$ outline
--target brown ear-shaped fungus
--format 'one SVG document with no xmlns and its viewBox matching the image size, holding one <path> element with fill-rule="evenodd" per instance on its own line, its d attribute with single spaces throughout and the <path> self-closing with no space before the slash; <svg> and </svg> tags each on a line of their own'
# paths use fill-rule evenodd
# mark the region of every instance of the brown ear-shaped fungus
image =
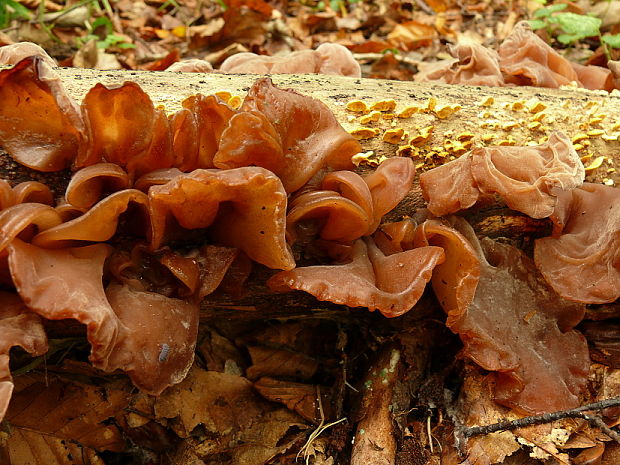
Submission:
<svg viewBox="0 0 620 465">
<path fill-rule="evenodd" d="M 228 128 L 223 132 L 218 152 L 215 157 L 214 162 L 218 167 L 223 169 L 255 165 L 260 166 L 276 173 L 281 170 L 285 157 L 280 136 L 274 127 L 262 113 L 251 111 L 235 114 L 231 119 Z"/>
<path fill-rule="evenodd" d="M 67 187 L 65 194 L 65 198 L 68 203 L 79 208 L 89 208 L 98 202 L 101 198 L 103 193 L 123 190 L 130 188 L 130 180 L 128 175 L 120 166 L 110 163 L 99 163 L 83 168 L 74 173 Z"/>
<path fill-rule="evenodd" d="M 48 348 L 47 338 L 39 316 L 28 310 L 17 295 L 0 291 L 0 423 L 6 413 L 13 389 L 13 383 L 9 368 L 9 352 L 12 346 L 20 346 L 33 356 L 38 356 L 47 352 Z"/>
<path fill-rule="evenodd" d="M 158 395 L 167 387 L 182 381 L 193 363 L 199 320 L 199 306 L 183 300 L 170 298 L 157 293 L 134 290 L 125 285 L 111 284 L 106 290 L 106 296 L 119 321 L 119 332 L 113 350 L 103 364 L 106 371 L 120 369 L 126 372 L 136 386 L 147 393 Z"/>
<path fill-rule="evenodd" d="M 406 219 L 398 222 L 389 223 L 382 225 L 380 229 L 373 236 L 376 244 L 385 255 L 389 255 L 414 248 L 413 240 L 417 225 L 412 219 Z"/>
<path fill-rule="evenodd" d="M 199 129 L 195 114 L 187 108 L 183 108 L 173 114 L 169 119 L 172 141 L 172 150 L 174 158 L 173 166 L 177 167 L 182 172 L 192 171 L 198 167 L 198 146 L 199 142 L 198 137 Z"/>
<path fill-rule="evenodd" d="M 203 247 L 199 250 L 199 254 L 195 257 L 200 267 L 200 273 L 199 286 L 197 296 L 199 302 L 206 296 L 210 294 L 216 290 L 222 281 L 235 260 L 239 255 L 239 250 L 235 248 L 223 247 L 208 245 Z"/>
<path fill-rule="evenodd" d="M 377 169 L 369 175 L 364 177 L 364 180 L 368 186 L 371 194 L 373 205 L 374 222 L 369 230 L 368 234 L 373 233 L 380 223 L 383 216 L 394 208 L 406 195 L 410 191 L 415 173 L 415 168 L 413 162 L 410 158 L 400 157 L 393 157 L 381 163 Z"/>
<path fill-rule="evenodd" d="M 84 141 L 84 125 L 78 108 L 66 94 L 57 74 L 40 57 L 30 57 L 21 61 L 12 68 L 0 71 L 0 141 L 8 153 L 19 163 L 35 170 L 48 172 L 61 170 L 68 167 L 76 156 L 81 145 Z"/>
<path fill-rule="evenodd" d="M 472 150 L 472 162 L 471 169 L 474 181 L 482 193 L 498 193 L 510 208 L 524 213 L 533 218 L 547 218 L 553 211 L 556 201 L 556 192 L 561 189 L 571 189 L 582 184 L 585 177 L 584 167 L 570 140 L 565 134 L 556 131 L 550 135 L 546 143 L 532 147 L 515 147 L 507 146 L 480 148 Z"/>
<path fill-rule="evenodd" d="M 319 190 L 307 192 L 295 198 L 291 203 L 291 207 L 286 217 L 288 241 L 292 243 L 296 241 L 297 235 L 296 228 L 298 222 L 306 220 L 318 220 L 321 239 L 347 242 L 357 239 L 366 234 L 370 227 L 372 220 L 364 209 L 354 202 L 342 196 L 336 192 Z"/>
<path fill-rule="evenodd" d="M 429 219 L 416 228 L 414 240 L 415 247 L 434 246 L 441 247 L 444 251 L 446 258 L 444 262 L 437 265 L 433 271 L 431 282 L 434 292 L 442 307 L 448 314 L 450 319 L 456 319 L 469 307 L 474 297 L 480 276 L 480 264 L 477 254 L 465 237 L 449 225 L 439 220 Z M 455 217 L 452 221 L 459 221 Z"/>
<path fill-rule="evenodd" d="M 506 75 L 506 82 L 520 85 L 556 88 L 562 85 L 566 85 L 572 82 L 579 82 L 578 76 L 570 62 L 560 55 L 532 31 L 531 27 L 527 21 L 521 21 L 516 25 L 511 33 L 499 47 L 500 65 L 501 69 Z"/>
<path fill-rule="evenodd" d="M 424 173 L 420 177 L 420 183 L 424 197 L 429 203 L 428 208 L 434 215 L 442 216 L 473 205 L 478 197 L 476 190 L 485 194 L 498 193 L 510 208 L 524 213 L 534 218 L 544 218 L 552 213 L 555 205 L 557 192 L 562 189 L 570 189 L 580 185 L 585 177 L 584 167 L 569 138 L 560 132 L 553 132 L 546 143 L 532 147 L 519 147 L 505 146 L 477 148 L 450 163 Z"/>
<path fill-rule="evenodd" d="M 321 57 L 311 50 L 302 50 L 285 56 L 279 57 L 260 55 L 248 52 L 239 53 L 227 58 L 221 65 L 219 70 L 228 73 L 272 74 L 309 74 L 318 72 L 322 60 Z"/>
<path fill-rule="evenodd" d="M 214 168 L 214 157 L 218 149 L 222 134 L 229 124 L 230 120 L 237 112 L 213 95 L 206 96 L 198 94 L 190 97 L 183 101 L 182 106 L 191 112 L 192 116 L 182 114 L 173 117 L 174 145 L 176 150 L 183 150 L 182 155 L 183 159 L 181 164 L 177 159 L 175 165 L 180 167 L 183 171 L 187 171 L 199 168 Z M 190 137 L 196 137 L 196 143 L 191 142 Z M 243 139 L 238 133 L 236 138 Z M 175 156 L 179 157 L 179 151 Z"/>
<path fill-rule="evenodd" d="M 283 292 L 293 289 L 308 292 L 318 299 L 352 307 L 365 307 L 372 311 L 378 309 L 385 317 L 396 317 L 408 312 L 420 298 L 425 288 L 426 283 L 430 280 L 433 268 L 444 260 L 444 253 L 440 247 L 423 247 L 385 256 L 371 238 L 357 240 L 354 244 L 350 263 L 334 265 L 301 267 L 293 270 L 281 272 L 270 278 L 267 283 L 272 290 Z"/>
<path fill-rule="evenodd" d="M 163 256 L 159 257 L 159 262 L 186 288 L 179 294 L 185 296 L 194 294 L 197 290 L 200 282 L 200 268 L 197 260 L 190 257 L 186 257 L 174 252 L 168 250 L 164 252 Z"/>
<path fill-rule="evenodd" d="M 484 238 L 481 244 L 484 254 L 480 256 L 480 278 L 473 301 L 460 315 L 454 313 L 448 316 L 448 327 L 462 338 L 464 346 L 463 353 L 483 368 L 493 372 L 496 381 L 494 396 L 497 403 L 529 413 L 540 413 L 574 408 L 580 404 L 579 398 L 586 386 L 590 363 L 587 343 L 581 334 L 571 329 L 584 316 L 585 306 L 560 299 L 537 272 L 532 261 L 516 248 Z M 457 227 L 464 228 L 461 232 L 471 241 L 474 249 L 481 250 L 472 229 L 463 220 Z"/>
<path fill-rule="evenodd" d="M 62 219 L 62 222 L 67 222 L 72 220 L 82 215 L 89 210 L 86 208 L 81 208 L 70 204 L 63 199 L 59 200 L 54 208 Z"/>
<path fill-rule="evenodd" d="M 168 298 L 159 294 L 134 291 L 125 286 L 113 284 L 104 292 L 102 278 L 104 261 L 112 249 L 104 244 L 58 250 L 42 249 L 15 239 L 9 247 L 9 262 L 12 278 L 18 292 L 27 306 L 33 311 L 46 318 L 54 320 L 72 318 L 87 326 L 87 336 L 92 348 L 90 358 L 94 366 L 108 372 L 117 369 L 124 369 L 137 387 L 156 396 L 168 386 L 181 380 L 192 362 L 198 324 L 198 307 L 184 301 Z"/>
<path fill-rule="evenodd" d="M 183 173 L 182 171 L 176 168 L 169 168 L 167 169 L 155 170 L 142 176 L 134 182 L 133 188 L 141 191 L 147 193 L 150 187 L 153 186 L 165 184 Z"/>
<path fill-rule="evenodd" d="M 161 245 L 165 236 L 167 222 L 174 217 L 181 227 L 188 229 L 210 228 L 209 235 L 222 244 L 241 249 L 252 259 L 269 267 L 279 269 L 291 269 L 296 265 L 285 241 L 285 220 L 287 197 L 280 181 L 274 174 L 260 167 L 245 167 L 231 170 L 196 170 L 187 174 L 180 175 L 164 185 L 150 187 L 149 192 L 153 238 L 151 246 L 155 249 Z"/>
<path fill-rule="evenodd" d="M 499 63 L 499 56 L 496 51 L 487 48 L 477 43 L 463 43 L 450 48 L 450 53 L 456 58 L 442 61 L 436 64 L 430 65 L 415 76 L 415 82 L 441 82 L 449 84 L 503 86 L 504 80 Z"/>
<path fill-rule="evenodd" d="M 17 184 L 13 189 L 15 196 L 15 204 L 24 203 L 38 203 L 48 205 L 52 205 L 54 200 L 52 193 L 47 185 L 35 181 L 28 181 Z"/>
<path fill-rule="evenodd" d="M 369 218 L 374 218 L 373 198 L 368 185 L 359 175 L 351 171 L 337 171 L 326 174 L 321 183 L 321 189 L 336 192 L 345 198 L 350 200 L 362 208 Z"/>
<path fill-rule="evenodd" d="M 350 170 L 355 169 L 350 157 L 362 150 L 360 144 L 342 128 L 327 106 L 318 100 L 299 94 L 291 89 L 285 90 L 275 87 L 269 78 L 258 79 L 251 88 L 242 106 L 242 111 L 259 113 L 263 115 L 266 121 L 257 116 L 255 120 L 250 117 L 233 120 L 222 136 L 223 140 L 231 141 L 217 153 L 213 163 L 219 168 L 231 168 L 244 166 L 248 163 L 264 167 L 266 162 L 281 180 L 287 192 L 297 191 L 324 166 L 337 170 Z M 276 134 L 279 139 L 282 157 L 277 164 L 272 158 L 262 159 L 269 154 L 260 145 L 267 143 L 272 148 L 277 141 Z M 253 138 L 246 142 L 245 137 L 239 137 L 240 131 L 249 127 L 253 128 Z M 258 129 L 262 126 L 267 126 L 264 135 Z"/>
<path fill-rule="evenodd" d="M 142 214 L 138 215 L 142 221 L 140 226 L 142 236 L 149 236 L 148 212 L 148 198 L 143 192 L 133 189 L 127 189 L 110 195 L 96 204 L 86 213 L 68 222 L 47 229 L 36 235 L 32 242 L 37 246 L 49 248 L 58 248 L 70 246 L 81 241 L 98 242 L 107 241 L 116 233 L 120 215 L 133 206 L 137 207 Z"/>
<path fill-rule="evenodd" d="M 5 209 L 16 204 L 15 194 L 9 182 L 3 179 L 0 179 L 0 211 Z"/>
<path fill-rule="evenodd" d="M 156 109 L 148 95 L 135 82 L 125 82 L 122 86 L 109 88 L 99 83 L 89 90 L 82 103 L 82 111 L 88 128 L 89 142 L 87 151 L 76 160 L 75 165 L 79 168 L 104 161 L 117 164 L 127 170 L 130 175 L 139 175 L 157 169 L 171 167 L 173 162 L 172 149 L 172 140 L 168 120 L 162 109 Z"/>
<path fill-rule="evenodd" d="M 52 228 L 62 223 L 62 219 L 59 213 L 52 207 L 47 205 L 35 203 L 23 203 L 5 209 L 0 212 L 0 252 L 2 252 L 14 239 L 23 234 L 33 234 L 32 227 L 36 226 L 40 232 L 47 229 Z"/>
<path fill-rule="evenodd" d="M 595 90 L 601 89 L 610 92 L 615 88 L 613 75 L 611 70 L 603 67 L 591 65 L 582 65 L 577 63 L 571 62 L 571 65 L 575 71 L 582 86 L 588 89 Z"/>
<path fill-rule="evenodd" d="M 340 44 L 332 43 L 325 43 L 316 48 L 315 52 L 321 59 L 318 72 L 322 74 L 357 77 L 361 77 L 361 69 L 360 65 L 354 57 L 350 50 Z"/>
<path fill-rule="evenodd" d="M 356 77 L 361 77 L 361 67 L 347 48 L 339 44 L 326 43 L 321 45 L 315 50 L 303 50 L 291 53 L 285 56 L 266 56 L 247 52 L 239 53 L 227 58 L 220 66 L 220 71 L 229 73 L 278 74 L 312 74 L 317 73 Z"/>
<path fill-rule="evenodd" d="M 436 216 L 444 216 L 473 206 L 481 195 L 471 173 L 472 156 L 470 152 L 450 162 L 420 174 L 419 181 L 423 196 L 427 203 L 428 210 Z"/>
<path fill-rule="evenodd" d="M 92 347 L 91 358 L 92 362 L 99 362 L 107 357 L 116 339 L 118 332 L 117 322 L 104 294 L 102 280 L 104 261 L 111 251 L 111 247 L 105 244 L 97 244 L 85 247 L 59 250 L 49 250 L 40 248 L 16 239 L 9 246 L 9 265 L 13 282 L 21 298 L 30 309 L 45 318 L 53 320 L 71 318 L 76 319 L 87 326 L 88 337 Z"/>
<path fill-rule="evenodd" d="M 534 255 L 536 265 L 552 288 L 564 298 L 580 302 L 595 304 L 612 302 L 620 298 L 620 189 L 602 185 L 586 183 L 579 188 L 564 192 L 559 195 L 556 209 L 551 218 L 555 225 L 553 236 L 536 240 Z"/>
<path fill-rule="evenodd" d="M 213 68 L 210 62 L 200 59 L 188 59 L 190 60 L 179 61 L 172 64 L 165 71 L 178 72 L 203 73 L 209 73 L 213 72 Z"/>
<path fill-rule="evenodd" d="M 49 66 L 53 67 L 57 66 L 56 61 L 51 57 L 48 54 L 43 48 L 31 42 L 18 42 L 20 43 L 11 44 L 0 47 L 0 65 L 14 65 L 26 58 L 37 56 Z"/>
</svg>

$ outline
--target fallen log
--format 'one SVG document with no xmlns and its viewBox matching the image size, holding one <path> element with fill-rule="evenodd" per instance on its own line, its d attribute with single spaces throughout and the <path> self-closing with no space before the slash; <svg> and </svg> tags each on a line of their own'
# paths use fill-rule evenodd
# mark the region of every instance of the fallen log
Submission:
<svg viewBox="0 0 620 465">
<path fill-rule="evenodd" d="M 586 167 L 587 181 L 618 185 L 620 180 L 620 94 L 579 88 L 553 89 L 522 87 L 507 88 L 455 86 L 317 75 L 273 75 L 274 83 L 282 88 L 289 88 L 322 101 L 329 107 L 346 130 L 357 133 L 366 155 L 360 158 L 360 171 L 367 172 L 383 158 L 397 155 L 413 157 L 418 174 L 451 160 L 473 147 L 496 145 L 532 145 L 540 142 L 554 130 L 564 131 L 573 141 Z M 59 72 L 69 95 L 79 103 L 94 84 L 119 85 L 127 81 L 136 82 L 146 91 L 156 105 L 163 105 L 168 113 L 176 112 L 185 98 L 198 93 L 226 92 L 242 98 L 259 76 L 138 71 L 103 71 L 62 67 Z M 318 308 L 338 310 L 303 293 L 273 294 L 262 285 L 272 272 L 261 268 L 249 284 L 245 298 L 209 297 L 203 301 L 203 319 L 225 312 L 230 318 L 247 318 L 255 310 L 277 317 L 290 316 L 291 311 L 300 316 L 311 314 Z M 478 234 L 491 237 L 539 236 L 548 234 L 550 224 L 545 220 L 535 220 L 507 209 L 498 201 L 466 214 Z M 63 194 L 70 175 L 68 171 L 53 173 L 39 173 L 17 164 L 5 153 L 0 151 L 0 177 L 15 182 L 42 180 L 58 195 Z M 426 206 L 416 178 L 411 192 L 386 218 L 391 221 L 413 215 L 417 209 Z M 360 105 L 368 110 L 359 111 Z"/>
</svg>

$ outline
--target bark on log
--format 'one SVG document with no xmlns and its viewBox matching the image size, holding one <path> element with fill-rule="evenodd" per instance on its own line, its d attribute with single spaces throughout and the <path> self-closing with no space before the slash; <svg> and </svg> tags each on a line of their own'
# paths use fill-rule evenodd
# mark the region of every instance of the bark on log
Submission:
<svg viewBox="0 0 620 465">
<path fill-rule="evenodd" d="M 620 142 L 596 135 L 601 129 L 607 136 L 620 135 L 620 95 L 575 88 L 561 90 L 524 87 L 495 88 L 421 84 L 405 82 L 317 75 L 275 75 L 271 78 L 280 87 L 293 89 L 324 101 L 347 131 L 364 126 L 379 129 L 379 135 L 361 141 L 365 151 L 374 151 L 374 158 L 396 155 L 399 148 L 407 143 L 407 138 L 396 144 L 382 141 L 384 130 L 401 128 L 412 137 L 423 127 L 433 126 L 432 135 L 422 149 L 427 152 L 436 149 L 463 133 L 473 133 L 473 147 L 482 145 L 484 136 L 495 136 L 486 146 L 508 141 L 519 146 L 536 142 L 553 131 L 560 130 L 573 137 L 593 131 L 585 140 L 590 144 L 580 151 L 586 165 L 601 155 L 607 157 L 600 168 L 588 172 L 588 181 L 620 183 Z M 94 84 L 116 85 L 128 81 L 135 81 L 149 94 L 155 105 L 163 105 L 170 114 L 179 109 L 184 98 L 197 93 L 209 94 L 225 90 L 242 97 L 259 76 L 138 71 L 102 71 L 87 69 L 64 68 L 58 70 L 69 95 L 79 102 Z M 337 306 L 321 303 L 305 293 L 273 294 L 263 284 L 271 272 L 261 268 L 254 275 L 245 298 L 237 299 L 209 297 L 203 303 L 203 317 L 251 318 L 255 310 L 275 318 L 291 316 L 291 311 L 299 318 L 312 315 L 316 309 L 325 310 L 324 316 L 343 315 Z M 500 202 L 473 212 L 468 217 L 480 234 L 495 237 L 543 234 L 548 225 L 546 221 L 534 220 L 507 210 Z M 436 99 L 436 109 L 449 105 L 460 105 L 460 109 L 444 119 L 432 112 L 416 113 L 407 118 L 380 119 L 366 124 L 360 123 L 360 116 L 345 109 L 346 103 L 352 100 L 362 100 L 370 107 L 374 102 L 392 99 L 397 103 L 396 112 L 411 106 L 427 109 L 430 99 Z M 57 195 L 63 194 L 70 172 L 38 173 L 16 164 L 0 148 L 0 177 L 18 182 L 31 179 L 43 180 L 54 188 Z M 413 213 L 424 204 L 416 179 L 413 189 L 403 202 L 387 218 L 396 220 Z M 415 158 L 419 173 L 450 157 L 425 162 L 423 155 Z M 536 101 L 545 106 L 543 117 L 529 109 Z"/>
</svg>

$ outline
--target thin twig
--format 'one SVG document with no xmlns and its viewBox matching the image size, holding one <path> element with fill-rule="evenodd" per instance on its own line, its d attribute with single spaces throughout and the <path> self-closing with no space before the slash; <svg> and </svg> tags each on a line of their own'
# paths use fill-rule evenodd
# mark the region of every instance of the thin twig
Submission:
<svg viewBox="0 0 620 465">
<path fill-rule="evenodd" d="M 504 421 L 488 425 L 463 428 L 462 435 L 465 438 L 493 433 L 498 431 L 511 430 L 518 428 L 540 424 L 548 423 L 565 418 L 583 418 L 599 428 L 612 439 L 620 443 L 620 435 L 614 430 L 610 428 L 598 417 L 583 413 L 589 411 L 597 411 L 612 407 L 620 406 L 620 396 L 586 405 L 573 409 L 526 417 L 511 421 Z"/>
</svg>

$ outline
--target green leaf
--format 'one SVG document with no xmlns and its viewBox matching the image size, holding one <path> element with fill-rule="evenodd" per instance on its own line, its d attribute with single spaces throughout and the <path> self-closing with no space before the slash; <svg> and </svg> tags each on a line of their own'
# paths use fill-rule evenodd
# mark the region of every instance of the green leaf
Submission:
<svg viewBox="0 0 620 465">
<path fill-rule="evenodd" d="M 569 34 L 561 34 L 557 36 L 557 39 L 560 43 L 568 45 L 578 41 L 583 38 L 579 35 Z"/>
<path fill-rule="evenodd" d="M 534 31 L 535 30 L 536 30 L 544 28 L 548 25 L 547 24 L 545 21 L 536 19 L 534 20 L 528 20 L 528 22 Z"/>
<path fill-rule="evenodd" d="M 558 4 L 556 5 L 552 5 L 548 7 L 538 9 L 533 13 L 533 17 L 536 18 L 542 18 L 551 16 L 554 13 L 565 9 L 569 6 L 566 4 Z"/>
<path fill-rule="evenodd" d="M 2 0 L 4 1 L 0 1 L 0 3 L 5 3 L 14 10 L 15 14 L 15 16 L 19 16 L 30 19 L 31 15 L 30 11 L 25 7 L 19 3 L 13 0 Z"/>
<path fill-rule="evenodd" d="M 616 34 L 614 35 L 606 35 L 601 38 L 602 41 L 613 48 L 620 48 L 620 34 Z"/>
<path fill-rule="evenodd" d="M 553 17 L 553 23 L 558 24 L 565 33 L 569 35 L 574 36 L 576 40 L 594 36 L 599 36 L 600 34 L 601 19 L 590 16 L 580 15 L 572 13 L 559 13 Z"/>
<path fill-rule="evenodd" d="M 113 25 L 109 18 L 105 16 L 101 16 L 92 22 L 91 27 L 93 31 L 99 27 L 105 27 L 105 31 L 106 35 L 112 34 L 113 30 Z"/>
<path fill-rule="evenodd" d="M 386 54 L 390 53 L 394 55 L 396 55 L 400 54 L 400 50 L 399 50 L 395 48 L 386 48 L 381 51 L 381 54 Z"/>
</svg>

